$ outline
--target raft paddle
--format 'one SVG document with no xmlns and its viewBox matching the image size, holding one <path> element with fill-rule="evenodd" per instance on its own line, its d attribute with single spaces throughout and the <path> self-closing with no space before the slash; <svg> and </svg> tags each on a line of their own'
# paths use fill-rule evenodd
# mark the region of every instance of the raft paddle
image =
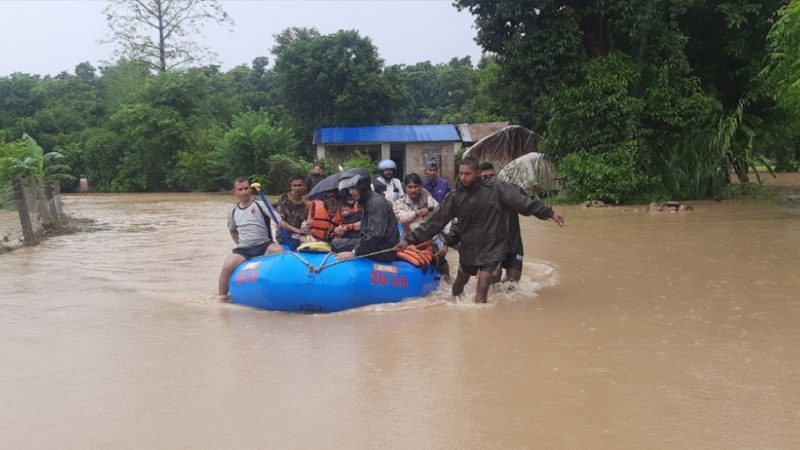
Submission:
<svg viewBox="0 0 800 450">
<path fill-rule="evenodd" d="M 262 201 L 265 205 L 275 223 L 278 230 L 288 246 L 290 247 L 292 251 L 296 250 L 292 244 L 290 239 L 288 235 L 284 229 L 280 227 L 279 222 L 275 213 L 270 204 L 267 200 L 262 191 L 260 183 L 251 183 L 251 187 L 256 190 L 260 197 Z"/>
</svg>

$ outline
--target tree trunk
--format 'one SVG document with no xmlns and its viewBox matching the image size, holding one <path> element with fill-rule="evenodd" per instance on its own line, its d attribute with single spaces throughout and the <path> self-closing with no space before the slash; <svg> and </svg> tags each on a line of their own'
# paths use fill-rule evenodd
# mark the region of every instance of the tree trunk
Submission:
<svg viewBox="0 0 800 450">
<path fill-rule="evenodd" d="M 610 50 L 610 42 L 607 30 L 607 22 L 605 18 L 602 14 L 596 14 L 585 17 L 580 24 L 584 34 L 583 41 L 586 52 L 589 59 L 593 59 L 607 56 Z"/>
<path fill-rule="evenodd" d="M 734 170 L 741 184 L 744 185 L 749 183 L 748 170 L 748 164 L 741 158 L 735 158 L 733 162 Z"/>
<path fill-rule="evenodd" d="M 166 55 L 164 31 L 164 14 L 162 8 L 162 2 L 159 0 L 156 1 L 157 7 L 158 19 L 159 47 L 159 59 L 160 73 L 166 72 Z"/>
<path fill-rule="evenodd" d="M 21 179 L 17 178 L 13 180 L 12 187 L 15 202 L 22 227 L 24 240 L 25 245 L 36 245 L 36 239 L 31 222 L 30 215 L 28 211 Z"/>
</svg>

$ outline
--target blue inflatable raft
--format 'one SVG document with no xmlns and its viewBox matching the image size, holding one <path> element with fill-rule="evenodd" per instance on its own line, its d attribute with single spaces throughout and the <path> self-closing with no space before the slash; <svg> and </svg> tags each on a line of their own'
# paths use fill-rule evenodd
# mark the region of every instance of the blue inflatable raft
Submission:
<svg viewBox="0 0 800 450">
<path fill-rule="evenodd" d="M 365 258 L 354 259 L 342 262 L 335 262 L 335 253 L 321 254 L 285 252 L 251 259 L 240 265 L 232 275 L 229 287 L 230 297 L 234 303 L 265 309 L 292 312 L 335 312 L 377 303 L 394 303 L 408 298 L 425 296 L 438 286 L 439 275 L 434 269 L 422 270 L 404 261 L 381 263 Z"/>
</svg>

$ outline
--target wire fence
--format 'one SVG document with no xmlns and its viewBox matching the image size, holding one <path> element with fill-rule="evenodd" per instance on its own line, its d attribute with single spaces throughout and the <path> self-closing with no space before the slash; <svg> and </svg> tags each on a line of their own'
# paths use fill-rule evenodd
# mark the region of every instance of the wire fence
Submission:
<svg viewBox="0 0 800 450">
<path fill-rule="evenodd" d="M 44 188 L 31 181 L 17 180 L 10 189 L 0 190 L 0 254 L 24 245 L 36 245 L 48 231 L 58 229 L 66 223 L 67 219 L 63 212 L 58 185 Z"/>
</svg>

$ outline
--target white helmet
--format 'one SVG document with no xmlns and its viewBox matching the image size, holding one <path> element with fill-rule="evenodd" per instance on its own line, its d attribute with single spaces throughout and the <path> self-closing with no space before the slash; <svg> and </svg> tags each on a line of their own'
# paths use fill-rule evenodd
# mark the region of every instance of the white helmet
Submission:
<svg viewBox="0 0 800 450">
<path fill-rule="evenodd" d="M 397 166 L 395 162 L 390 159 L 385 159 L 381 161 L 380 161 L 378 165 L 378 170 L 382 171 L 385 170 L 389 169 L 396 170 Z"/>
</svg>

